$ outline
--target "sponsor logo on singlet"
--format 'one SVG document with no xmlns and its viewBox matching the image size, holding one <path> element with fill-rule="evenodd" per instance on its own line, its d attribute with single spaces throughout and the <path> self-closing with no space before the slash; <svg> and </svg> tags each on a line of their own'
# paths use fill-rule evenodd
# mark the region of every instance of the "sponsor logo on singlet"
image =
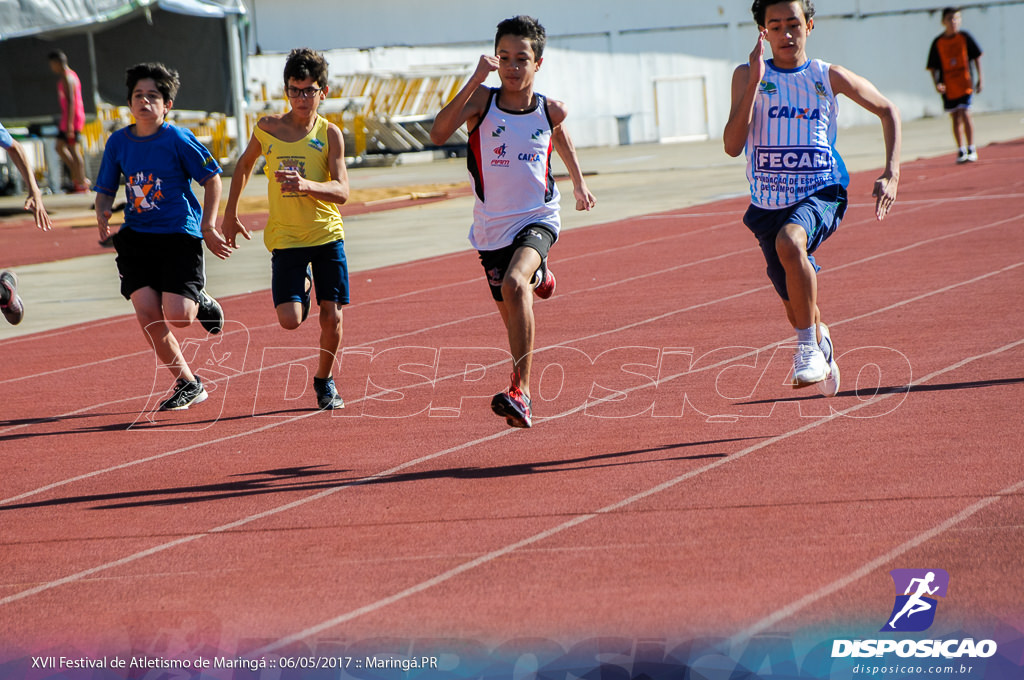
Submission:
<svg viewBox="0 0 1024 680">
<path fill-rule="evenodd" d="M 831 156 L 828 149 L 811 146 L 802 146 L 774 147 L 755 147 L 754 154 L 755 169 L 759 172 L 808 173 L 820 173 L 830 170 L 832 166 Z"/>
<path fill-rule="evenodd" d="M 507 144 L 503 144 L 493 149 L 493 152 L 497 157 L 491 160 L 491 166 L 496 167 L 508 167 L 510 164 L 510 160 L 505 158 L 507 154 Z"/>
</svg>

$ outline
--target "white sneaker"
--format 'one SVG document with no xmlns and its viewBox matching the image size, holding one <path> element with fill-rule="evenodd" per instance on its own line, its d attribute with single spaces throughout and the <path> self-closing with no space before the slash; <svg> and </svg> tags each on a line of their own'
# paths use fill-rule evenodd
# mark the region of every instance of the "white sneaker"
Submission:
<svg viewBox="0 0 1024 680">
<path fill-rule="evenodd" d="M 829 365 L 824 354 L 817 344 L 800 343 L 794 355 L 793 364 L 792 387 L 800 388 L 819 383 L 829 378 Z"/>
<path fill-rule="evenodd" d="M 978 156 L 977 151 L 972 149 L 968 149 L 965 162 L 978 162 Z"/>
<path fill-rule="evenodd" d="M 822 351 L 829 366 L 830 372 L 829 377 L 822 381 L 817 383 L 818 390 L 826 397 L 834 397 L 839 392 L 840 384 L 840 371 L 834 357 L 834 347 L 830 337 L 828 327 L 822 323 L 819 326 L 822 338 L 819 346 Z"/>
</svg>

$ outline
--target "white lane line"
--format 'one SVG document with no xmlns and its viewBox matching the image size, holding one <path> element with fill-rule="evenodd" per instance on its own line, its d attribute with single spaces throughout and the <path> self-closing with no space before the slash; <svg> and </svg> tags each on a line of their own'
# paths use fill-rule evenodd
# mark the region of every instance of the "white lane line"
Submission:
<svg viewBox="0 0 1024 680">
<path fill-rule="evenodd" d="M 893 397 L 895 393 L 886 393 L 828 416 L 754 444 L 726 457 L 707 464 L 591 513 L 575 517 L 551 528 L 487 553 L 384 598 L 329 619 L 271 643 L 252 652 L 247 656 L 256 657 L 267 654 L 352 620 L 360 616 L 374 612 L 445 582 L 461 574 L 494 561 L 519 549 L 549 538 L 605 514 L 617 511 L 662 492 L 699 475 L 738 460 L 756 451 L 817 428 L 838 418 Z M 909 549 L 929 539 L 1024 485 L 1022 481 L 995 495 L 982 500 L 930 531 L 916 537 L 917 542 L 909 541 L 903 545 Z M 1024 338 L 982 354 L 966 358 L 914 381 L 912 385 L 916 386 L 975 361 L 988 358 L 1024 345 Z M 747 630 L 759 632 L 814 601 L 813 594 L 763 620 Z M 861 569 L 875 569 L 873 561 Z"/>
<path fill-rule="evenodd" d="M 277 427 L 293 423 L 318 414 L 317 410 L 271 423 L 254 429 L 163 452 L 54 482 L 8 498 L 0 499 L 0 506 L 8 505 L 65 485 L 186 452 L 256 434 Z M 835 326 L 903 306 L 1002 274 L 1024 265 L 1024 263 L 1016 263 L 1000 269 L 991 271 L 961 282 L 957 282 L 863 314 L 851 319 L 836 320 L 830 323 Z M 624 330 L 677 314 L 741 297 L 767 287 L 758 288 L 703 303 L 699 303 L 646 320 L 625 325 L 616 330 Z M 789 342 L 792 338 L 786 338 L 749 352 L 703 367 L 696 372 L 707 371 Z M 577 342 L 616 331 L 605 331 L 566 342 Z M 453 379 L 462 377 L 464 373 L 454 373 L 441 379 Z M 356 403 L 377 395 L 369 395 L 352 401 Z M 537 353 L 552 349 L 555 345 L 537 349 Z M 495 367 L 502 364 L 496 363 L 485 368 Z M 666 379 L 678 378 L 683 374 Z"/>
<path fill-rule="evenodd" d="M 803 609 L 839 591 L 930 540 L 955 527 L 979 512 L 1001 499 L 1018 493 L 1024 490 L 1024 479 L 1002 490 L 983 498 L 930 529 L 917 535 L 849 573 L 777 610 L 730 638 L 730 642 L 735 645 L 744 644 L 751 638 L 769 629 L 778 623 L 794 615 Z"/>
</svg>

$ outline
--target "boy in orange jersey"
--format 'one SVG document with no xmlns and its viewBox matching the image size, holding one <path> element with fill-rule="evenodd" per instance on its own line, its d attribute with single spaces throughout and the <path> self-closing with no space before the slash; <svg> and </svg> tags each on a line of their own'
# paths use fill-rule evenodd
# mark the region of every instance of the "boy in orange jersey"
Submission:
<svg viewBox="0 0 1024 680">
<path fill-rule="evenodd" d="M 945 31 L 932 42 L 926 68 L 931 71 L 936 90 L 941 94 L 945 111 L 951 115 L 954 138 L 958 147 L 957 163 L 975 162 L 978 158 L 973 139 L 973 123 L 970 111 L 972 95 L 982 91 L 982 74 L 980 62 L 982 51 L 970 35 L 961 29 L 962 17 L 959 8 L 948 7 L 943 10 L 942 19 Z M 972 83 L 972 68 L 977 80 Z"/>
</svg>

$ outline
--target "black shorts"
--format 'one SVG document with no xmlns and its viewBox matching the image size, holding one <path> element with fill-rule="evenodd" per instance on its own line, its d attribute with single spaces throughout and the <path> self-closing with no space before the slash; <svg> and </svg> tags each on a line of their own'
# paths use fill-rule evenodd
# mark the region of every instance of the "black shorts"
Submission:
<svg viewBox="0 0 1024 680">
<path fill-rule="evenodd" d="M 478 251 L 481 263 L 484 268 L 492 296 L 497 301 L 502 301 L 501 286 L 507 270 L 516 251 L 524 247 L 532 248 L 540 254 L 542 261 L 546 260 L 550 249 L 558 237 L 545 225 L 533 224 L 525 227 L 517 234 L 512 244 L 501 249 L 489 251 Z"/>
<path fill-rule="evenodd" d="M 955 99 L 949 99 L 943 94 L 942 96 L 944 111 L 948 113 L 952 113 L 958 110 L 966 110 L 970 108 L 972 99 L 972 95 L 968 94 Z"/>
<path fill-rule="evenodd" d="M 205 266 L 202 240 L 188 234 L 156 234 L 141 232 L 128 228 L 122 228 L 114 236 L 113 242 L 117 255 L 116 262 L 121 281 L 120 292 L 127 300 L 138 289 L 148 287 L 160 292 L 176 294 L 198 302 L 200 291 L 205 287 Z"/>
<path fill-rule="evenodd" d="M 59 130 L 57 134 L 57 139 L 61 141 L 70 146 L 73 146 L 77 144 L 81 134 L 80 130 L 75 132 L 75 140 L 69 143 L 66 131 Z"/>
</svg>

